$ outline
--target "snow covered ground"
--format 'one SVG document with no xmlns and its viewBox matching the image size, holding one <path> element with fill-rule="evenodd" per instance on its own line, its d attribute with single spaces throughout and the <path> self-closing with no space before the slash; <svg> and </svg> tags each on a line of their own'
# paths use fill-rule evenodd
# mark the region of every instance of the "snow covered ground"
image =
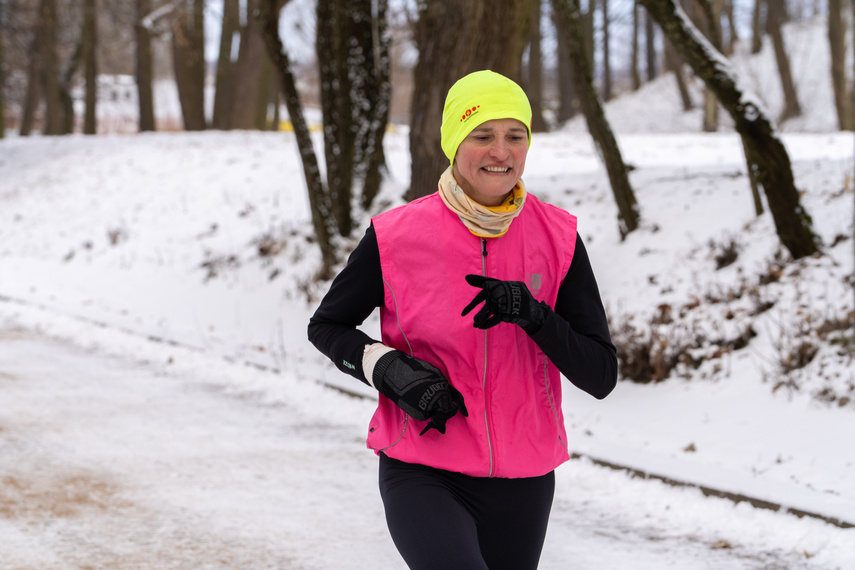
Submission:
<svg viewBox="0 0 855 570">
<path fill-rule="evenodd" d="M 194 529 L 177 567 L 213 567 L 203 551 L 240 528 L 239 537 L 269 541 L 257 559 L 241 549 L 224 566 L 259 567 L 291 559 L 294 568 L 399 567 L 385 535 L 373 475 L 374 459 L 362 442 L 372 400 L 350 398 L 317 383 L 326 382 L 360 392 L 362 386 L 341 375 L 305 341 L 305 324 L 324 286 L 311 283 L 318 252 L 306 239 L 308 214 L 294 143 L 286 136 L 267 133 L 201 133 L 123 137 L 10 139 L 4 142 L 0 170 L 0 306 L 3 395 L 0 417 L 5 505 L 28 501 L 26 490 L 9 495 L 8 478 L 24 482 L 44 468 L 55 478 L 95 472 L 117 489 L 105 507 L 49 516 L 32 506 L 5 520 L 0 559 L 38 567 L 51 558 L 25 558 L 52 552 L 58 566 L 99 553 L 120 558 L 126 548 L 144 558 L 171 545 L 141 541 L 136 532 L 170 534 L 170 525 Z M 695 326 L 712 331 L 752 321 L 758 334 L 747 346 L 652 386 L 624 382 L 602 403 L 569 390 L 565 405 L 572 447 L 585 458 L 563 466 L 543 568 L 576 567 L 634 568 L 845 568 L 855 557 L 854 530 L 702 496 L 699 490 L 637 479 L 593 464 L 597 459 L 685 483 L 742 495 L 852 524 L 855 510 L 855 454 L 847 440 L 855 425 L 853 405 L 839 405 L 853 381 L 851 361 L 825 344 L 813 363 L 796 374 L 802 390 L 774 389 L 780 339 L 810 315 L 826 316 L 851 310 L 852 239 L 833 244 L 835 236 L 852 234 L 852 134 L 786 135 L 807 207 L 826 246 L 824 257 L 782 265 L 782 279 L 755 294 L 779 302 L 761 318 L 751 317 L 747 298 L 699 305 Z M 534 192 L 577 213 L 609 311 L 617 320 L 631 314 L 641 322 L 665 302 L 677 307 L 758 278 L 779 247 L 768 214 L 756 220 L 734 135 L 626 135 L 621 139 L 644 215 L 644 227 L 621 243 L 608 186 L 589 141 L 575 134 L 538 135 L 529 157 L 527 183 Z M 392 201 L 405 186 L 406 137 L 392 134 L 387 141 L 392 175 L 383 197 Z M 123 521 L 131 525 L 118 543 L 93 537 L 79 555 L 69 551 L 89 526 Z M 738 262 L 717 272 L 711 245 L 731 235 L 739 244 Z M 257 243 L 266 235 L 283 249 L 275 256 L 259 256 Z M 842 396 L 830 405 L 811 394 L 829 385 Z M 267 482 L 247 488 L 241 465 Z M 147 514 L 122 516 L 124 504 L 145 505 Z M 65 377 L 66 352 L 78 362 Z M 179 509 L 163 521 L 159 509 Z"/>
<path fill-rule="evenodd" d="M 313 280 L 319 257 L 310 236 L 308 205 L 295 143 L 289 134 L 250 132 L 205 132 L 92 137 L 10 138 L 0 142 L 0 568 L 403 568 L 385 529 L 375 478 L 376 460 L 363 441 L 373 407 L 370 390 L 337 372 L 305 339 L 305 325 L 327 285 Z M 853 135 L 805 129 L 783 134 L 807 210 L 823 243 L 823 256 L 794 262 L 781 252 L 769 213 L 756 218 L 737 136 L 685 132 L 686 115 L 647 110 L 664 92 L 665 78 L 634 96 L 618 100 L 608 109 L 641 207 L 643 226 L 621 242 L 608 181 L 588 137 L 576 125 L 534 138 L 524 178 L 531 192 L 576 214 L 620 345 L 665 338 L 664 353 L 685 343 L 700 366 L 681 365 L 662 383 L 640 385 L 625 381 L 603 402 L 567 389 L 564 405 L 572 450 L 580 456 L 558 469 L 558 488 L 541 568 L 669 569 L 852 568 L 855 560 L 855 371 L 844 343 L 854 332 L 822 326 L 848 320 L 853 309 Z M 409 177 L 406 132 L 385 138 L 390 173 L 377 210 L 399 203 Z M 821 92 L 810 109 L 812 124 L 829 124 L 833 108 Z M 787 358 L 804 354 L 806 344 L 816 352 L 809 364 L 784 374 Z M 716 257 L 735 251 L 736 261 L 718 270 Z M 657 112 L 661 128 L 651 135 L 643 126 Z M 825 73 L 827 61 L 817 54 L 814 67 Z M 748 338 L 744 348 L 721 341 Z M 365 396 L 352 398 L 330 385 Z"/>
</svg>

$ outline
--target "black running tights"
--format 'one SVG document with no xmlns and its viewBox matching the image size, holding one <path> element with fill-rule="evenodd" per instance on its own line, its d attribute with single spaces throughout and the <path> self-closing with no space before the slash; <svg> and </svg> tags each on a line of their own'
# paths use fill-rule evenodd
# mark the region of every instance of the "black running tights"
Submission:
<svg viewBox="0 0 855 570">
<path fill-rule="evenodd" d="M 540 477 L 511 479 L 473 477 L 414 464 L 405 463 L 380 454 L 379 485 L 389 529 L 394 543 L 411 570 L 536 570 L 539 561 L 553 499 L 555 480 L 552 472 Z"/>
</svg>

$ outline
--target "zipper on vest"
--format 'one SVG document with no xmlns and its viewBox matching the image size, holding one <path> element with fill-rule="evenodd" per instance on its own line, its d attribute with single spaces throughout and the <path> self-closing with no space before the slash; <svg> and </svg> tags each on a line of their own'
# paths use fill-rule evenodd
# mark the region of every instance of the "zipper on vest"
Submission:
<svg viewBox="0 0 855 570">
<path fill-rule="evenodd" d="M 484 370 L 482 380 L 482 389 L 484 393 L 484 403 L 485 405 L 484 418 L 488 449 L 490 461 L 490 465 L 488 477 L 493 477 L 495 467 L 490 425 L 489 411 L 491 406 L 487 384 L 489 355 L 488 354 L 488 339 L 489 333 L 486 329 L 484 332 Z M 487 242 L 486 238 L 481 238 L 482 270 L 482 276 L 486 276 L 486 268 Z"/>
</svg>

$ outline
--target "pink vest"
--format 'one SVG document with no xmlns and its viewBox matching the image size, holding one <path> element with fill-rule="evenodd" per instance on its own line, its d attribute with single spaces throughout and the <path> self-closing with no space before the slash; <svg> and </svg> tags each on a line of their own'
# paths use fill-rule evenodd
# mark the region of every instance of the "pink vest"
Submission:
<svg viewBox="0 0 855 570">
<path fill-rule="evenodd" d="M 480 274 L 499 279 L 525 282 L 536 298 L 554 307 L 558 290 L 572 260 L 576 238 L 576 217 L 528 194 L 524 208 L 504 236 L 484 240 L 472 234 L 435 193 L 373 218 L 379 249 L 385 292 L 385 306 L 380 311 L 383 343 L 436 365 L 462 394 L 470 416 L 456 415 L 448 421 L 445 435 L 433 429 L 419 437 L 425 423 L 413 420 L 382 394 L 369 428 L 368 447 L 397 459 L 474 476 L 514 478 L 544 475 L 569 458 L 561 402 L 561 379 L 559 371 L 518 325 L 502 323 L 485 331 L 472 327 L 473 312 L 462 318 L 461 312 L 479 290 L 465 283 L 465 274 Z"/>
</svg>

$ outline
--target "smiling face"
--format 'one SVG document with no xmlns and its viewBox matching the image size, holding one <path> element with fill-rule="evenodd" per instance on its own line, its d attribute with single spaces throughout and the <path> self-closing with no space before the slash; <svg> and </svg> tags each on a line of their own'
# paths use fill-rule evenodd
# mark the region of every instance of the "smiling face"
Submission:
<svg viewBox="0 0 855 570">
<path fill-rule="evenodd" d="M 468 197 L 480 204 L 486 206 L 498 206 L 511 191 L 523 174 L 528 148 L 528 130 L 521 121 L 514 119 L 494 119 L 483 123 L 470 132 L 458 147 L 452 169 L 453 176 Z"/>
</svg>

